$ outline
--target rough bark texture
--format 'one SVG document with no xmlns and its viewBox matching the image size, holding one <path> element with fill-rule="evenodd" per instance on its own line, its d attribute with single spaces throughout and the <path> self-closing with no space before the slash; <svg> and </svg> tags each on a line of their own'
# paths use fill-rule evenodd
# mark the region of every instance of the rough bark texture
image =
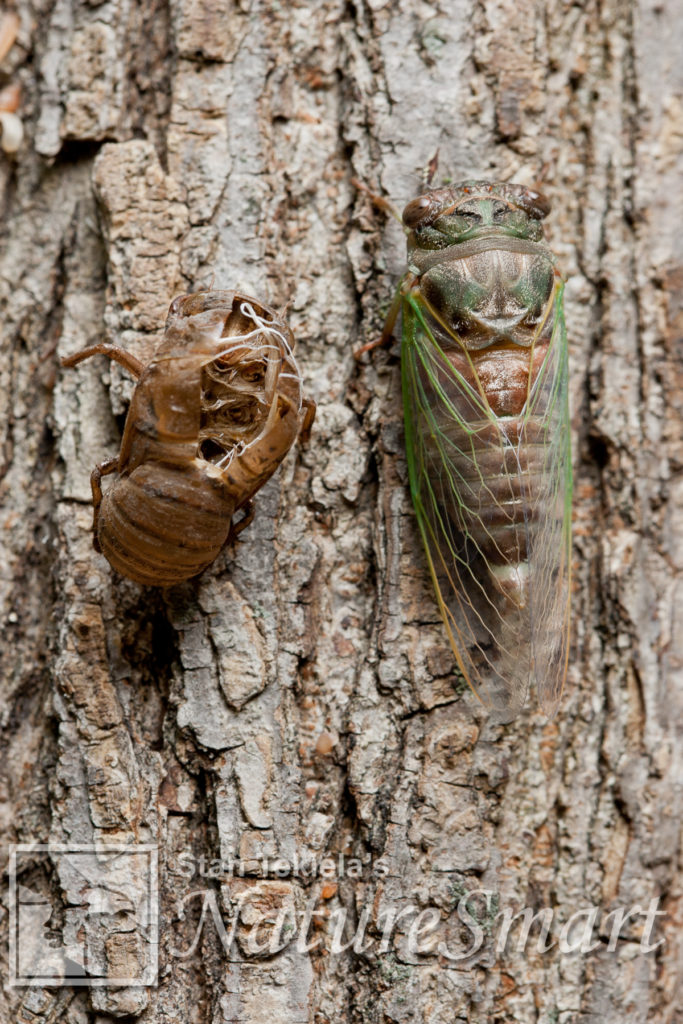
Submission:
<svg viewBox="0 0 683 1024">
<path fill-rule="evenodd" d="M 103 1023 L 123 1017 L 150 1024 L 543 1022 L 671 1023 L 682 1019 L 681 746 L 683 723 L 682 166 L 683 26 L 674 0 L 535 4 L 526 0 L 264 3 L 241 0 L 38 1 L 22 5 L 20 38 L 2 64 L 4 79 L 20 81 L 26 140 L 15 158 L 0 153 L 3 503 L 2 616 L 2 823 L 7 842 L 156 842 L 161 854 L 160 984 L 153 988 L 7 989 L 0 992 L 2 1021 Z M 574 640 L 565 704 L 550 724 L 531 708 L 513 726 L 493 726 L 454 681 L 450 655 L 429 587 L 406 487 L 396 353 L 381 351 L 359 366 L 351 351 L 377 334 L 405 256 L 400 227 L 386 222 L 350 184 L 354 175 L 403 203 L 420 188 L 420 170 L 439 147 L 441 174 L 543 183 L 554 207 L 548 226 L 567 284 L 575 467 Z M 305 377 L 320 409 L 309 449 L 295 451 L 258 496 L 254 524 L 199 579 L 165 592 L 148 591 L 113 575 L 91 546 L 89 470 L 117 448 L 131 383 L 102 359 L 62 372 L 57 358 L 106 337 L 145 359 L 158 341 L 171 298 L 214 281 L 288 308 Z M 577 910 L 597 914 L 590 951 L 497 944 L 502 911 L 553 910 L 552 939 Z M 292 943 L 276 956 L 259 953 L 250 937 L 260 917 L 317 909 L 308 935 L 313 951 Z M 339 878 L 260 876 L 263 859 L 341 858 L 363 865 Z M 226 923 L 238 919 L 229 953 L 210 919 L 189 957 L 199 922 L 196 902 L 181 921 L 176 902 L 193 888 L 210 890 Z M 177 869 L 188 850 L 197 858 L 238 857 L 245 877 L 188 880 Z M 645 950 L 643 916 L 629 920 L 611 950 L 609 912 L 655 901 L 660 912 Z M 330 953 L 337 911 L 344 910 L 349 932 L 365 922 L 365 948 Z M 420 909 L 439 918 L 433 943 L 411 951 L 408 932 Z M 65 884 L 37 870 L 21 881 L 65 901 Z M 412 905 L 381 949 L 385 913 Z M 481 928 L 479 949 L 466 959 L 448 960 L 474 943 L 473 921 Z M 472 891 L 469 923 L 454 909 Z"/>
</svg>

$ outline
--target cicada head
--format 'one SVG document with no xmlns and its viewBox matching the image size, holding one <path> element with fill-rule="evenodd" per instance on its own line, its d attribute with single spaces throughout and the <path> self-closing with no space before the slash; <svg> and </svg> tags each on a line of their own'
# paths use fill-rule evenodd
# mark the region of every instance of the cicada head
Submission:
<svg viewBox="0 0 683 1024">
<path fill-rule="evenodd" d="M 433 189 L 406 205 L 402 218 L 408 231 L 408 262 L 413 286 L 446 332 L 458 338 L 458 344 L 471 351 L 491 344 L 492 339 L 517 345 L 531 345 L 536 327 L 545 320 L 555 285 L 555 258 L 544 240 L 542 221 L 551 208 L 548 202 L 539 192 L 518 184 L 468 181 L 457 185 Z"/>
<path fill-rule="evenodd" d="M 509 236 L 536 242 L 543 238 L 542 220 L 550 211 L 549 201 L 539 192 L 522 185 L 481 181 L 468 181 L 460 184 L 431 190 L 408 203 L 403 212 L 403 222 L 409 233 L 408 248 L 437 250 L 476 238 L 491 236 Z"/>
</svg>

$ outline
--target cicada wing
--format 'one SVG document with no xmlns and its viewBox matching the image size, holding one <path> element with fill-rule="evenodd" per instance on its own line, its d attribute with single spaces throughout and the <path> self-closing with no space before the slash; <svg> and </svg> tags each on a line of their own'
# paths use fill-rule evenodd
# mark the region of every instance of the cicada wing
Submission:
<svg viewBox="0 0 683 1024">
<path fill-rule="evenodd" d="M 485 705 L 496 710 L 501 719 L 511 719 L 524 702 L 532 669 L 528 610 L 515 606 L 499 583 L 500 565 L 490 563 L 493 552 L 497 564 L 505 561 L 496 536 L 509 513 L 502 505 L 498 481 L 489 482 L 493 466 L 498 474 L 506 458 L 506 439 L 484 396 L 461 375 L 435 339 L 416 301 L 408 298 L 404 310 L 402 364 L 407 455 L 412 496 L 440 611 L 458 667 L 466 680 Z"/>
<path fill-rule="evenodd" d="M 557 504 L 566 483 L 567 453 L 566 430 L 561 441 L 552 432 L 566 422 L 566 402 L 562 405 L 566 375 L 566 345 L 562 356 L 563 329 L 553 330 L 553 350 L 543 363 L 543 382 L 535 386 L 520 417 L 496 417 L 474 375 L 465 378 L 450 350 L 438 342 L 419 302 L 408 296 L 404 306 L 402 365 L 407 450 L 411 491 L 440 610 L 456 661 L 468 684 L 500 720 L 510 720 L 524 704 L 531 677 L 537 679 L 543 705 L 552 710 L 560 693 L 566 660 L 566 598 L 568 566 L 567 513 L 558 525 Z M 543 608 L 553 614 L 553 631 L 559 617 L 564 647 L 558 655 L 558 638 L 544 632 Z M 539 571 L 545 574 L 540 582 L 535 579 Z M 549 509 L 548 494 L 556 503 Z M 458 343 L 455 334 L 446 341 Z"/>
<path fill-rule="evenodd" d="M 570 630 L 571 519 L 572 482 L 568 396 L 568 351 L 563 309 L 563 284 L 557 280 L 552 311 L 552 330 L 547 354 L 530 390 L 525 409 L 519 446 L 528 449 L 533 445 L 539 456 L 540 471 L 534 474 L 533 486 L 528 485 L 525 497 L 529 510 L 530 534 L 529 559 L 531 638 L 534 662 L 533 672 L 541 705 L 548 715 L 555 714 L 561 695 L 568 666 Z"/>
</svg>

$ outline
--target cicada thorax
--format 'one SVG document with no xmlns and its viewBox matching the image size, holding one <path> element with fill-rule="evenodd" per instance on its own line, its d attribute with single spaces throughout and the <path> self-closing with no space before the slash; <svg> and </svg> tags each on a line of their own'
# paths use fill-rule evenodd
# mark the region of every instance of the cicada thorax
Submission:
<svg viewBox="0 0 683 1024">
<path fill-rule="evenodd" d="M 164 340 L 142 372 L 132 397 L 117 466 L 119 478 L 104 494 L 96 521 L 97 545 L 117 571 L 141 583 L 166 586 L 195 575 L 213 561 L 229 536 L 232 515 L 250 499 L 283 460 L 299 431 L 302 405 L 301 379 L 293 354 L 293 337 L 283 320 L 256 300 L 231 292 L 215 291 L 180 297 L 171 306 Z"/>
<path fill-rule="evenodd" d="M 488 702 L 514 712 L 522 701 L 539 653 L 548 661 L 538 629 L 539 594 L 544 594 L 549 582 L 536 577 L 552 571 L 547 552 L 549 516 L 555 518 L 559 545 L 565 511 L 560 491 L 553 482 L 557 450 L 549 442 L 554 430 L 566 430 L 566 405 L 554 400 L 555 374 L 548 372 L 549 353 L 557 338 L 561 283 L 551 254 L 538 235 L 540 211 L 530 214 L 513 202 L 521 187 L 473 183 L 479 192 L 473 199 L 454 188 L 427 195 L 422 222 L 409 205 L 403 218 L 412 229 L 409 239 L 409 273 L 404 310 L 404 383 L 413 467 L 411 484 L 444 617 L 451 636 L 458 635 L 462 669 Z"/>
</svg>

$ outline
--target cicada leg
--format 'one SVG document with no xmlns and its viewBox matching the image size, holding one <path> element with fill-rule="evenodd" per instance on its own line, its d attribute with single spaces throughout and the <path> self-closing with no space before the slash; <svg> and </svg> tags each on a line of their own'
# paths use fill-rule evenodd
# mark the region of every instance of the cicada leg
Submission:
<svg viewBox="0 0 683 1024">
<path fill-rule="evenodd" d="M 303 417 L 299 432 L 299 439 L 301 444 L 307 444 L 310 439 L 311 430 L 316 415 L 317 407 L 314 400 L 307 398 L 302 398 L 302 407 L 304 411 Z"/>
<path fill-rule="evenodd" d="M 98 538 L 98 528 L 99 512 L 102 499 L 101 478 L 114 472 L 118 469 L 119 458 L 116 456 L 108 459 L 97 465 L 91 474 L 91 485 L 93 500 L 93 547 L 97 552 L 101 552 L 101 549 Z"/>
<path fill-rule="evenodd" d="M 375 340 L 354 351 L 353 356 L 357 359 L 366 352 L 386 344 L 391 340 L 394 328 L 401 306 L 402 295 L 400 287 L 389 310 L 381 336 Z M 364 192 L 375 206 L 390 216 L 394 217 L 403 227 L 403 222 L 400 212 L 390 201 L 374 192 L 362 182 L 353 177 L 352 183 L 358 190 Z"/>
<path fill-rule="evenodd" d="M 407 273 L 396 292 L 385 321 L 382 333 L 379 338 L 354 351 L 353 356 L 357 359 L 366 352 L 389 343 L 392 339 L 395 325 L 405 296 L 413 287 L 418 279 L 411 273 Z"/>
<path fill-rule="evenodd" d="M 144 367 L 142 362 L 126 350 L 117 346 L 102 342 L 85 349 L 61 360 L 61 366 L 70 368 L 74 366 L 96 354 L 101 354 L 118 363 L 130 372 L 133 377 L 137 380 L 141 375 Z"/>
<path fill-rule="evenodd" d="M 370 188 L 358 179 L 352 177 L 351 182 L 355 188 L 367 194 L 374 205 L 390 216 L 394 217 L 399 223 L 403 224 L 402 218 L 401 214 L 395 205 L 385 198 L 372 191 Z"/>
<path fill-rule="evenodd" d="M 231 525 L 226 543 L 231 544 L 236 538 L 252 521 L 254 517 L 255 509 L 253 501 L 249 500 L 242 507 L 244 514 L 243 518 L 237 523 L 231 522 Z"/>
</svg>

